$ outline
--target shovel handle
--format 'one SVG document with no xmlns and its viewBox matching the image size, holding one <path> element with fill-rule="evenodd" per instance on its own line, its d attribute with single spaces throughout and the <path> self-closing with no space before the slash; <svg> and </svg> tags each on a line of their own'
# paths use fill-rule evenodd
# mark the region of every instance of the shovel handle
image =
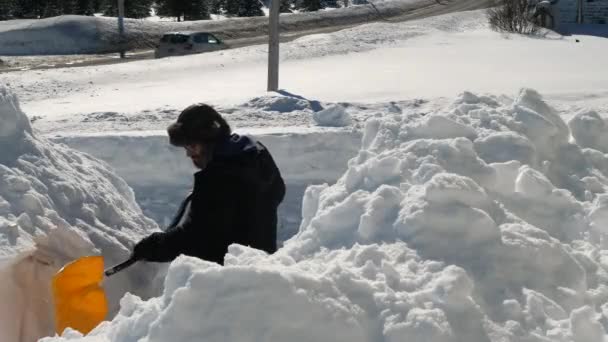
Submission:
<svg viewBox="0 0 608 342">
<path fill-rule="evenodd" d="M 123 262 L 104 271 L 105 276 L 109 277 L 122 270 L 132 265 L 138 261 L 138 259 L 132 256 L 127 260 Z"/>
</svg>

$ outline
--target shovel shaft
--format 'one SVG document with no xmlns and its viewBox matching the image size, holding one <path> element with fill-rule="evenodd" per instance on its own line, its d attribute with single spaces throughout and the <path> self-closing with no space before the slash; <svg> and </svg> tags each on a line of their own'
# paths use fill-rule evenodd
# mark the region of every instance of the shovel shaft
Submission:
<svg viewBox="0 0 608 342">
<path fill-rule="evenodd" d="M 104 271 L 105 276 L 109 277 L 122 270 L 132 265 L 138 261 L 136 258 L 132 257 L 122 263 L 112 267 Z"/>
</svg>

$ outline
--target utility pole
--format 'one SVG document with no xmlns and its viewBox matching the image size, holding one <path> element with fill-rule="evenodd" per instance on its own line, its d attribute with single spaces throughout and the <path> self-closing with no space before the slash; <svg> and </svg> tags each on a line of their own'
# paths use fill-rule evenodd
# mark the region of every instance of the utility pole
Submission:
<svg viewBox="0 0 608 342">
<path fill-rule="evenodd" d="M 118 0 L 118 21 L 119 43 L 119 48 L 120 58 L 125 58 L 125 50 L 124 48 L 125 42 L 124 17 L 124 0 Z"/>
<path fill-rule="evenodd" d="M 268 67 L 268 84 L 267 91 L 278 91 L 279 67 L 279 18 L 280 0 L 270 0 L 271 4 L 269 15 L 269 44 Z"/>
</svg>

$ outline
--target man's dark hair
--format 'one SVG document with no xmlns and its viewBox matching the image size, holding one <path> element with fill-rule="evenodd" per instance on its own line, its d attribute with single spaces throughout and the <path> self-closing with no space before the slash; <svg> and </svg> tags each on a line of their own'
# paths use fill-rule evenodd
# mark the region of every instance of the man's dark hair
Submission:
<svg viewBox="0 0 608 342">
<path fill-rule="evenodd" d="M 226 121 L 215 109 L 208 105 L 204 104 L 194 104 L 183 110 L 176 122 L 169 126 L 167 130 L 171 144 L 175 146 L 183 146 L 198 143 L 213 143 L 229 137 L 231 134 L 231 129 Z"/>
</svg>

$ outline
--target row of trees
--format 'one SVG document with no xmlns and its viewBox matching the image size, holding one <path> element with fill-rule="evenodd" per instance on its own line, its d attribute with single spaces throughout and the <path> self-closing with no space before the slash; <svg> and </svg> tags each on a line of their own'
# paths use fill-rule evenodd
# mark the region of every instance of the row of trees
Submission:
<svg viewBox="0 0 608 342">
<path fill-rule="evenodd" d="M 13 18 L 34 18 L 47 17 L 66 14 L 92 15 L 96 9 L 100 9 L 102 6 L 101 0 L 0 0 L 0 19 Z"/>
<path fill-rule="evenodd" d="M 209 19 L 211 14 L 223 14 L 229 16 L 241 17 L 260 16 L 264 15 L 262 8 L 269 5 L 269 0 L 125 0 L 125 16 L 131 18 L 144 18 L 151 15 L 152 9 L 156 11 L 157 15 L 164 17 L 174 17 L 180 20 L 194 20 Z M 117 0 L 0 0 L 0 20 L 14 18 L 43 18 L 67 14 L 88 15 L 95 13 L 103 13 L 108 16 L 117 16 Z M 294 9 L 305 11 L 315 11 L 329 7 L 339 7 L 338 1 L 341 5 L 348 6 L 348 0 L 280 0 L 282 13 L 290 12 Z"/>
</svg>

